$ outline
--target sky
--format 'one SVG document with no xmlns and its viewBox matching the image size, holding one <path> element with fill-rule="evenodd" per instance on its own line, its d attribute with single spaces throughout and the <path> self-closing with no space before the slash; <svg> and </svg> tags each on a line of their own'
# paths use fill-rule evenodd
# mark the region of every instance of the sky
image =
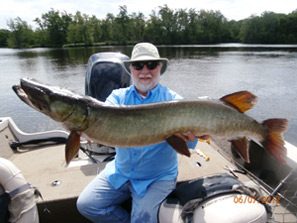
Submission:
<svg viewBox="0 0 297 223">
<path fill-rule="evenodd" d="M 41 18 L 41 15 L 48 12 L 52 8 L 61 12 L 65 11 L 69 14 L 74 14 L 79 11 L 90 16 L 94 15 L 99 19 L 104 19 L 109 12 L 116 16 L 119 12 L 119 6 L 127 5 L 128 14 L 141 12 L 148 18 L 152 11 L 152 10 L 159 11 L 159 6 L 163 6 L 166 4 L 171 10 L 180 9 L 188 9 L 193 8 L 198 11 L 202 9 L 207 10 L 218 10 L 229 20 L 236 20 L 236 21 L 250 17 L 252 15 L 260 15 L 265 11 L 269 11 L 288 14 L 297 9 L 297 0 L 214 0 L 149 0 L 71 0 L 0 0 L 0 29 L 8 29 L 7 22 L 10 19 L 14 19 L 18 17 L 25 21 L 34 28 L 38 25 L 33 21 L 37 17 Z"/>
</svg>

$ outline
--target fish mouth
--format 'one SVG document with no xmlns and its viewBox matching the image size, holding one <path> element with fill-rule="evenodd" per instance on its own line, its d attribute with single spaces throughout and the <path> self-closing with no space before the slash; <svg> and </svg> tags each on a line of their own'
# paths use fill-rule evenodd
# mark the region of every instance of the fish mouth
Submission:
<svg viewBox="0 0 297 223">
<path fill-rule="evenodd" d="M 49 110 L 49 104 L 46 99 L 45 94 L 46 95 L 48 91 L 42 84 L 38 82 L 33 79 L 27 78 L 22 78 L 20 82 L 20 85 L 16 85 L 12 86 L 12 88 L 18 97 L 25 103 L 36 110 L 44 112 L 44 110 Z"/>
<path fill-rule="evenodd" d="M 59 122 L 63 122 L 69 119 L 73 114 L 75 109 L 79 110 L 82 103 L 79 103 L 80 96 L 72 93 L 70 91 L 61 89 L 61 88 L 44 84 L 34 79 L 30 78 L 22 78 L 20 81 L 20 85 L 14 85 L 12 88 L 20 99 L 28 105 L 34 109 L 46 115 Z"/>
<path fill-rule="evenodd" d="M 20 85 L 15 85 L 13 86 L 12 87 L 12 88 L 17 95 L 21 100 L 27 104 L 32 107 L 32 104 L 28 97 L 28 96 L 25 92 L 21 87 Z"/>
</svg>

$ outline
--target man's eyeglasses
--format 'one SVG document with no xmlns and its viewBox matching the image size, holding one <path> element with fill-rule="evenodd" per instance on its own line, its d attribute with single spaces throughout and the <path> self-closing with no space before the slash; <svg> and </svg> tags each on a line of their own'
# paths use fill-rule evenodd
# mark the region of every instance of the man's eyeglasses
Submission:
<svg viewBox="0 0 297 223">
<path fill-rule="evenodd" d="M 133 62 L 132 65 L 134 68 L 134 69 L 139 70 L 143 69 L 144 65 L 146 65 L 149 70 L 152 70 L 156 68 L 160 63 L 161 62 L 155 61 L 150 61 L 148 62 Z"/>
</svg>

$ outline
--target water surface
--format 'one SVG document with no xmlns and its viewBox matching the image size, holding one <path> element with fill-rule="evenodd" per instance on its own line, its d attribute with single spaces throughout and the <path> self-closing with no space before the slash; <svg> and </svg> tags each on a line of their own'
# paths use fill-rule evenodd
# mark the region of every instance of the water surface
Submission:
<svg viewBox="0 0 297 223">
<path fill-rule="evenodd" d="M 169 66 L 167 72 L 161 77 L 161 83 L 166 85 L 186 98 L 195 98 L 206 95 L 215 98 L 240 90 L 248 90 L 258 96 L 258 104 L 247 113 L 260 121 L 270 118 L 288 118 L 290 123 L 288 132 L 284 134 L 286 140 L 297 146 L 297 119 L 296 115 L 297 107 L 297 45 L 255 45 L 233 44 L 222 44 L 220 45 L 163 46 L 159 46 L 161 56 L 169 58 Z M 63 86 L 78 93 L 84 94 L 84 79 L 88 58 L 94 53 L 107 51 L 120 52 L 130 55 L 132 47 L 117 46 L 113 47 L 61 49 L 53 49 L 43 48 L 23 50 L 9 49 L 0 49 L 0 117 L 10 116 L 24 132 L 32 132 L 56 129 L 62 129 L 58 124 L 21 102 L 13 92 L 11 86 L 19 83 L 19 79 L 23 77 L 31 77 L 52 85 Z"/>
</svg>

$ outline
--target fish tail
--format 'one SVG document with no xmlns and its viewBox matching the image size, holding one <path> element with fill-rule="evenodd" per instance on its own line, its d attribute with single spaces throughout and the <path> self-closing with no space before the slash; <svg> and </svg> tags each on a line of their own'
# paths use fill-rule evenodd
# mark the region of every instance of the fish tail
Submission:
<svg viewBox="0 0 297 223">
<path fill-rule="evenodd" d="M 263 122 L 263 125 L 267 128 L 268 132 L 268 134 L 266 138 L 263 143 L 263 145 L 269 152 L 271 154 L 280 162 L 282 163 L 286 163 L 287 151 L 287 150 L 284 145 L 285 144 L 282 133 L 286 131 L 288 127 L 288 120 L 286 119 L 268 119 Z"/>
</svg>

